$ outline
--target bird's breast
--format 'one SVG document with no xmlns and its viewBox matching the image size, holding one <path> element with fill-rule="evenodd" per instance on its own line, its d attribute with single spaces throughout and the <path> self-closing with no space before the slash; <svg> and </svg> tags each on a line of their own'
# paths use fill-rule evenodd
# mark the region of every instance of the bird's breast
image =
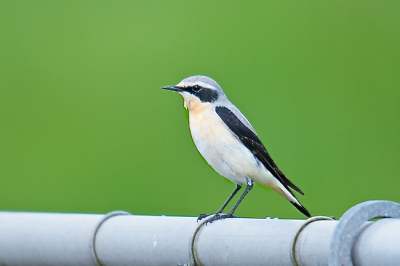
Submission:
<svg viewBox="0 0 400 266">
<path fill-rule="evenodd" d="M 209 108 L 205 107 L 200 110 L 189 110 L 189 119 L 191 134 L 194 142 L 198 150 L 207 162 L 220 174 L 234 182 L 240 184 L 245 184 L 247 178 L 258 175 L 258 164 L 254 156 L 228 128 L 216 113 L 213 107 L 209 106 Z"/>
</svg>

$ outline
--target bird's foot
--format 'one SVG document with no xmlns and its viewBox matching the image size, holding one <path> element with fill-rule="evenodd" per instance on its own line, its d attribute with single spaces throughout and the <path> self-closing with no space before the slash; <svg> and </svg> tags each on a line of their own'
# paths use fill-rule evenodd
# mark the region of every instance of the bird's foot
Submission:
<svg viewBox="0 0 400 266">
<path fill-rule="evenodd" d="M 211 223 L 215 221 L 224 219 L 229 218 L 238 218 L 234 216 L 230 213 L 224 214 L 219 213 L 215 213 L 213 217 L 208 220 L 207 220 L 206 224 Z"/>
<path fill-rule="evenodd" d="M 214 214 L 207 215 L 209 214 L 203 214 L 205 213 L 201 214 L 200 214 L 197 220 L 197 222 L 205 218 L 211 216 L 209 215 L 213 215 Z"/>
</svg>

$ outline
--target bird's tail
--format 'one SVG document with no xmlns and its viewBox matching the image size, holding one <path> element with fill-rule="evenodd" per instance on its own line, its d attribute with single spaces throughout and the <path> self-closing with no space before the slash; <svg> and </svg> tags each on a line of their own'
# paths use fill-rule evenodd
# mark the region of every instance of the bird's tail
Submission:
<svg viewBox="0 0 400 266">
<path fill-rule="evenodd" d="M 311 217 L 311 215 L 304 206 L 302 206 L 299 202 L 295 203 L 296 202 L 291 202 L 292 205 L 296 208 L 303 214 L 309 218 Z"/>
<path fill-rule="evenodd" d="M 302 207 L 302 205 L 293 194 L 292 192 L 287 190 L 291 188 L 286 189 L 282 184 L 278 183 L 278 186 L 271 187 L 274 191 L 281 195 L 285 198 L 290 201 L 291 204 L 303 214 L 308 217 L 309 217 L 310 219 L 311 215 L 303 205 Z"/>
</svg>

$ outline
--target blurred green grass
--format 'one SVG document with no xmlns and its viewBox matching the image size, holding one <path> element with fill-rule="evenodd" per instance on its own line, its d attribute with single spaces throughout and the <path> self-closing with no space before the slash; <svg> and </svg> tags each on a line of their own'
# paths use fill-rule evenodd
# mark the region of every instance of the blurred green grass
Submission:
<svg viewBox="0 0 400 266">
<path fill-rule="evenodd" d="M 366 200 L 382 199 L 400 202 L 399 186 L 400 156 L 400 33 L 399 1 L 276 2 L 239 2 L 133 1 L 2 1 L 0 7 L 0 210 L 104 213 L 118 208 L 136 214 L 195 216 L 216 211 L 234 188 L 203 163 L 191 139 L 180 95 L 160 90 L 161 86 L 177 84 L 183 78 L 196 74 L 209 75 L 220 84 L 230 99 L 249 119 L 277 164 L 288 177 L 306 193 L 300 200 L 313 215 L 339 216 L 353 205 Z M 280 196 L 256 187 L 246 198 L 236 212 L 237 216 L 258 217 L 302 218 L 301 214 Z"/>
</svg>

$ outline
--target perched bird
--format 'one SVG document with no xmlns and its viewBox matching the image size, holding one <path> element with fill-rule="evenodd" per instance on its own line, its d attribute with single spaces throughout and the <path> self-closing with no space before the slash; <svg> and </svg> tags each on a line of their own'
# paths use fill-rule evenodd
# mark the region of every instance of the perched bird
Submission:
<svg viewBox="0 0 400 266">
<path fill-rule="evenodd" d="M 305 194 L 285 176 L 272 159 L 251 125 L 244 115 L 228 99 L 218 84 L 212 79 L 206 76 L 197 75 L 183 79 L 177 86 L 166 86 L 161 88 L 177 92 L 184 98 L 184 107 L 188 109 L 190 129 L 193 140 L 199 152 L 207 162 L 218 173 L 236 184 L 236 188 L 222 206 L 209 221 L 232 217 L 235 210 L 246 195 L 252 188 L 254 183 L 260 184 L 275 191 L 291 202 L 297 209 L 307 217 L 311 217 L 310 213 L 302 206 L 293 193 L 290 188 L 303 195 Z M 226 214 L 222 214 L 223 210 L 244 184 L 246 189 L 232 209 Z M 206 218 L 207 214 L 200 214 L 199 219 Z"/>
</svg>

